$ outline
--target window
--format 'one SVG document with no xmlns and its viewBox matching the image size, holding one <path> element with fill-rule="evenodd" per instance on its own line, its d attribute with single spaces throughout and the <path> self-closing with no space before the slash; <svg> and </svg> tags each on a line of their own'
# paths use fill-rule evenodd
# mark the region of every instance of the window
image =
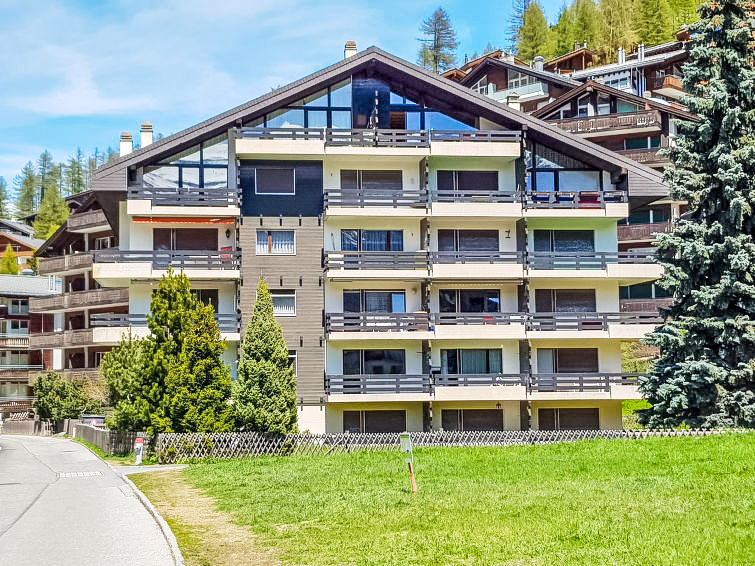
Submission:
<svg viewBox="0 0 755 566">
<path fill-rule="evenodd" d="M 500 291 L 493 289 L 471 290 L 441 289 L 439 292 L 439 302 L 440 312 L 445 313 L 453 313 L 457 312 L 464 313 L 489 313 L 500 312 Z"/>
<path fill-rule="evenodd" d="M 276 290 L 271 292 L 273 304 L 273 313 L 277 316 L 296 316 L 296 298 L 295 291 L 286 291 Z"/>
<path fill-rule="evenodd" d="M 596 312 L 596 298 L 594 289 L 535 289 L 535 311 L 548 313 L 553 312 Z"/>
<path fill-rule="evenodd" d="M 98 237 L 94 239 L 94 248 L 97 250 L 101 250 L 111 248 L 113 245 L 113 236 L 108 236 L 106 237 Z"/>
<path fill-rule="evenodd" d="M 441 349 L 441 374 L 497 374 L 502 372 L 502 358 L 500 349 Z"/>
<path fill-rule="evenodd" d="M 543 374 L 566 373 L 595 373 L 599 371 L 598 354 L 598 348 L 537 348 L 537 373 Z"/>
<path fill-rule="evenodd" d="M 224 134 L 189 148 L 154 165 L 145 168 L 142 178 L 143 187 L 154 188 L 201 187 L 227 187 L 228 140 Z"/>
<path fill-rule="evenodd" d="M 24 336 L 29 334 L 28 320 L 0 320 L 0 335 L 15 336 Z"/>
<path fill-rule="evenodd" d="M 351 79 L 346 80 L 314 93 L 283 108 L 277 109 L 265 116 L 261 116 L 246 125 L 253 127 L 282 128 L 324 128 L 328 127 L 339 128 L 351 128 L 351 111 L 352 95 Z"/>
<path fill-rule="evenodd" d="M 527 85 L 532 84 L 539 82 L 539 79 L 531 75 L 518 72 L 519 71 L 508 71 L 508 86 L 507 84 L 508 90 L 522 87 Z"/>
<path fill-rule="evenodd" d="M 343 312 L 347 313 L 368 312 L 398 313 L 402 313 L 406 312 L 405 291 L 356 291 L 343 291 Z"/>
<path fill-rule="evenodd" d="M 577 117 L 587 117 L 589 113 L 589 95 L 585 95 L 577 100 Z"/>
<path fill-rule="evenodd" d="M 385 350 L 343 350 L 343 375 L 359 375 L 363 374 L 374 375 L 387 375 L 406 374 L 405 355 L 405 351 L 398 349 L 387 349 Z"/>
<path fill-rule="evenodd" d="M 440 191 L 467 191 L 472 194 L 478 194 L 498 191 L 498 171 L 461 171 L 439 170 L 437 173 L 437 189 Z"/>
<path fill-rule="evenodd" d="M 368 230 L 346 229 L 341 231 L 341 251 L 403 251 L 403 230 Z"/>
<path fill-rule="evenodd" d="M 341 185 L 341 189 L 385 190 L 388 191 L 402 191 L 402 170 L 341 170 L 340 175 Z"/>
<path fill-rule="evenodd" d="M 527 190 L 534 191 L 602 191 L 602 175 L 600 171 L 564 154 L 538 144 L 530 144 L 525 151 L 525 157 L 528 172 L 527 181 Z"/>
<path fill-rule="evenodd" d="M 266 195 L 295 195 L 295 168 L 289 168 L 257 167 L 255 170 L 255 194 Z"/>
<path fill-rule="evenodd" d="M 256 255 L 295 255 L 295 238 L 293 230 L 257 230 L 256 235 Z"/>
<path fill-rule="evenodd" d="M 99 368 L 107 352 L 97 351 L 98 352 L 94 352 L 94 367 Z"/>
<path fill-rule="evenodd" d="M 597 115 L 606 115 L 611 113 L 610 95 L 599 93 L 597 97 Z"/>
<path fill-rule="evenodd" d="M 624 140 L 624 148 L 628 150 L 635 150 L 656 148 L 660 147 L 660 136 L 645 136 L 647 137 L 629 138 Z"/>
<path fill-rule="evenodd" d="M 214 228 L 155 228 L 153 231 L 153 242 L 154 250 L 164 250 L 187 251 L 197 250 L 214 251 L 218 251 L 218 230 Z"/>
<path fill-rule="evenodd" d="M 600 428 L 599 421 L 599 408 L 541 408 L 537 410 L 538 416 L 538 426 L 539 430 L 597 430 Z"/>
<path fill-rule="evenodd" d="M 289 350 L 288 353 L 288 360 L 294 371 L 294 376 L 298 376 L 297 356 L 297 352 L 294 350 Z"/>
<path fill-rule="evenodd" d="M 374 410 L 370 411 L 343 411 L 343 431 L 353 433 L 393 433 L 404 432 L 406 429 L 406 411 L 402 410 Z"/>
<path fill-rule="evenodd" d="M 491 84 L 493 88 L 489 90 L 488 84 L 487 74 L 480 79 L 472 86 L 472 90 L 481 94 L 495 93 L 495 85 Z"/>
<path fill-rule="evenodd" d="M 667 298 L 673 295 L 667 290 L 659 286 L 652 283 L 641 283 L 633 285 L 620 287 L 620 299 L 646 299 Z"/>
<path fill-rule="evenodd" d="M 638 112 L 640 109 L 638 105 L 621 100 L 617 100 L 617 113 L 629 113 Z"/>
<path fill-rule="evenodd" d="M 17 315 L 29 315 L 28 299 L 11 299 L 9 306 L 8 314 Z"/>
<path fill-rule="evenodd" d="M 29 366 L 29 356 L 28 351 L 18 350 L 8 350 L 0 352 L 0 366 Z"/>
<path fill-rule="evenodd" d="M 438 251 L 499 251 L 499 234 L 498 230 L 458 230 L 440 229 L 438 232 Z"/>
<path fill-rule="evenodd" d="M 206 305 L 212 306 L 215 312 L 218 313 L 219 301 L 219 291 L 216 289 L 192 289 L 192 292 L 199 301 Z"/>
<path fill-rule="evenodd" d="M 503 423 L 503 409 L 443 409 L 441 413 L 442 427 L 444 431 L 484 431 L 491 430 L 500 431 L 504 430 Z"/>
<path fill-rule="evenodd" d="M 534 251 L 547 252 L 594 252 L 594 231 L 588 230 L 534 230 Z"/>
</svg>

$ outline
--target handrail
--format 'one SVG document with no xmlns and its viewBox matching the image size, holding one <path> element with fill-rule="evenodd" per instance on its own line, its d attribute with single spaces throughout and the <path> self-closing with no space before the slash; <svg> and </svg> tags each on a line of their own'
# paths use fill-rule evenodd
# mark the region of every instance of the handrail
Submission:
<svg viewBox="0 0 755 566">
<path fill-rule="evenodd" d="M 478 374 L 463 374 L 438 374 L 434 375 L 434 386 L 448 387 L 455 386 L 527 386 L 527 373 L 511 374 L 498 373 Z"/>
<path fill-rule="evenodd" d="M 526 322 L 526 313 L 520 313 L 480 312 L 459 312 L 455 313 L 431 313 L 432 320 L 435 325 L 499 325 L 520 324 Z"/>
<path fill-rule="evenodd" d="M 128 187 L 128 198 L 150 200 L 153 205 L 176 205 L 199 206 L 237 206 L 239 202 L 239 190 L 223 187 L 212 188 L 186 187 L 148 187 L 141 185 L 133 185 Z"/>
<path fill-rule="evenodd" d="M 324 201 L 325 207 L 332 206 L 353 206 L 358 207 L 381 206 L 390 206 L 395 208 L 400 206 L 417 207 L 425 207 L 429 196 L 426 190 L 417 189 L 413 190 L 393 189 L 366 188 L 352 189 L 339 189 L 324 188 Z"/>
<path fill-rule="evenodd" d="M 575 133 L 582 133 L 616 129 L 619 128 L 635 128 L 655 126 L 661 127 L 661 113 L 657 110 L 643 110 L 643 111 L 624 113 L 616 113 L 584 117 L 578 117 L 550 120 L 546 120 L 552 125 L 554 125 L 563 130 Z"/>
<path fill-rule="evenodd" d="M 431 393 L 431 384 L 429 375 L 397 374 L 361 374 L 357 375 L 325 375 L 325 394 L 362 394 L 385 393 Z"/>
<path fill-rule="evenodd" d="M 419 269 L 424 270 L 428 269 L 428 259 L 426 251 L 409 252 L 401 251 L 326 251 L 324 255 L 324 268 L 329 269 L 393 269 L 412 270 Z"/>
<path fill-rule="evenodd" d="M 611 385 L 636 385 L 638 377 L 643 374 L 635 373 L 580 372 L 582 373 L 531 373 L 528 378 L 528 387 L 529 391 L 542 392 L 575 391 L 581 392 L 588 391 L 610 391 Z"/>
<path fill-rule="evenodd" d="M 628 325 L 641 324 L 661 324 L 664 320 L 656 313 L 649 312 L 617 313 L 585 312 L 539 312 L 527 314 L 527 329 L 539 331 L 572 330 L 586 331 L 595 330 L 608 330 L 610 324 Z"/>
<path fill-rule="evenodd" d="M 624 203 L 629 201 L 626 191 L 622 190 L 570 190 L 568 191 L 528 191 L 524 196 L 524 204 L 526 208 L 605 208 L 606 203 Z"/>
<path fill-rule="evenodd" d="M 427 331 L 430 327 L 430 315 L 425 312 L 403 313 L 359 312 L 355 313 L 326 313 L 326 332 L 340 332 L 344 331 L 353 332 L 382 332 L 405 331 Z"/>
<path fill-rule="evenodd" d="M 477 189 L 473 187 L 450 190 L 432 190 L 430 193 L 431 201 L 447 203 L 452 202 L 470 202 L 493 203 L 509 203 L 520 202 L 521 198 L 521 193 L 514 191 L 494 191 L 487 189 Z"/>
<path fill-rule="evenodd" d="M 529 269 L 606 269 L 608 264 L 617 264 L 638 263 L 647 264 L 654 263 L 655 254 L 651 253 L 625 252 L 549 252 L 536 251 L 527 253 L 527 261 Z"/>
<path fill-rule="evenodd" d="M 239 269 L 241 261 L 241 251 L 187 250 L 152 250 L 140 251 L 109 249 L 94 251 L 94 263 L 127 263 L 138 262 L 151 263 L 154 269 L 167 269 L 171 267 L 182 269 L 203 269 L 232 270 Z"/>
<path fill-rule="evenodd" d="M 521 139 L 521 131 L 491 130 L 430 130 L 430 141 L 437 141 L 468 142 L 519 142 Z"/>
<path fill-rule="evenodd" d="M 434 251 L 429 253 L 430 262 L 439 264 L 472 263 L 478 264 L 483 263 L 523 263 L 525 253 L 521 251 L 484 251 L 469 250 L 465 251 Z"/>
<path fill-rule="evenodd" d="M 91 328 L 102 327 L 124 327 L 128 326 L 143 327 L 147 326 L 147 314 L 106 313 L 90 314 L 89 320 Z M 214 317 L 218 325 L 219 329 L 223 332 L 238 332 L 240 327 L 240 315 L 237 313 L 215 313 Z"/>
</svg>

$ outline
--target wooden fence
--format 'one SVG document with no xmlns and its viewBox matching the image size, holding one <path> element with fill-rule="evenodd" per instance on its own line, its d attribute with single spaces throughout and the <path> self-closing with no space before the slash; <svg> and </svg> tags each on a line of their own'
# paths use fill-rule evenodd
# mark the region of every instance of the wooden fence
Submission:
<svg viewBox="0 0 755 566">
<path fill-rule="evenodd" d="M 104 454 L 109 455 L 126 455 L 133 452 L 134 440 L 138 437 L 146 437 L 144 433 L 133 432 L 115 431 L 84 424 L 77 424 L 73 430 L 73 434 L 74 438 L 80 438 L 101 449 Z M 144 445 L 148 445 L 147 441 Z"/>
<path fill-rule="evenodd" d="M 399 433 L 354 433 L 267 435 L 250 432 L 233 432 L 229 433 L 158 434 L 155 449 L 159 463 L 171 463 L 207 459 L 223 459 L 272 455 L 295 455 L 308 456 L 355 452 L 397 451 L 399 447 Z M 636 439 L 652 437 L 676 437 L 707 436 L 732 432 L 742 432 L 738 429 L 693 429 L 689 430 L 583 430 L 537 431 L 419 432 L 410 434 L 414 447 L 482 447 L 544 444 L 601 438 L 614 439 Z"/>
</svg>

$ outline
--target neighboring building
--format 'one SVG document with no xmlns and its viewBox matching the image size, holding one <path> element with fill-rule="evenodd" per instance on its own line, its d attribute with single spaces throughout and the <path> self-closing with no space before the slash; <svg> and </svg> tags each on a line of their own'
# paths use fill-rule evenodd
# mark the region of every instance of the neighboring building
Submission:
<svg viewBox="0 0 755 566">
<path fill-rule="evenodd" d="M 629 215 L 629 199 L 642 205 L 667 195 L 658 172 L 373 47 L 360 53 L 347 47 L 345 60 L 153 144 L 143 133 L 141 149 L 131 152 L 130 134 L 122 135 L 121 157 L 96 171 L 93 191 L 116 235 L 117 247 L 93 252 L 93 278 L 105 288 L 129 287 L 129 317 L 142 317 L 149 306 L 150 291 L 169 266 L 184 270 L 203 299 L 215 304 L 222 323 L 228 321 L 226 361 L 236 360 L 239 315 L 244 326 L 252 314 L 258 277 L 265 277 L 296 368 L 300 429 L 314 432 L 592 428 L 621 428 L 621 400 L 639 397 L 633 376 L 621 373 L 621 342 L 641 339 L 659 321 L 654 313 L 619 314 L 619 287 L 655 281 L 661 271 L 648 255 L 621 253 L 617 237 L 618 223 Z"/>
<path fill-rule="evenodd" d="M 554 58 L 544 63 L 544 70 L 559 74 L 569 74 L 586 69 L 591 66 L 595 57 L 595 52 L 587 48 L 587 41 L 581 45 L 575 41 L 573 50 L 563 55 Z"/>
<path fill-rule="evenodd" d="M 18 258 L 19 271 L 30 268 L 28 261 L 34 254 L 35 250 L 43 244 L 44 240 L 34 238 L 34 228 L 23 223 L 5 219 L 0 219 L 0 255 L 4 253 L 9 244 Z"/>
<path fill-rule="evenodd" d="M 31 407 L 32 383 L 43 367 L 43 355 L 40 349 L 30 345 L 30 334 L 43 331 L 52 326 L 52 317 L 29 312 L 29 301 L 39 297 L 50 297 L 60 292 L 60 285 L 54 278 L 29 275 L 0 275 L 0 414 L 21 413 L 28 411 Z"/>
<path fill-rule="evenodd" d="M 97 250 L 106 250 L 116 245 L 116 237 L 101 206 L 93 193 L 89 192 L 72 197 L 69 202 L 72 211 L 67 221 L 37 251 L 40 274 L 57 278 L 62 282 L 62 293 L 52 296 L 34 298 L 30 300 L 29 308 L 31 312 L 51 320 L 45 327 L 34 332 L 30 338 L 31 345 L 44 351 L 44 368 L 57 371 L 65 375 L 96 377 L 98 367 L 103 355 L 118 342 L 131 323 L 138 327 L 147 322 L 128 318 L 128 288 L 102 288 L 92 276 L 92 253 Z M 139 327 L 133 333 L 139 334 Z"/>
</svg>

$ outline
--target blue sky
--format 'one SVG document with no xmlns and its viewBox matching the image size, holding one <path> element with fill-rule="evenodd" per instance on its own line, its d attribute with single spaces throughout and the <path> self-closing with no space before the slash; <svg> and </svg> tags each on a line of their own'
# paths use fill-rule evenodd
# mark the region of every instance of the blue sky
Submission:
<svg viewBox="0 0 755 566">
<path fill-rule="evenodd" d="M 270 0 L 70 1 L 0 0 L 0 173 L 10 185 L 27 160 L 34 160 L 47 147 L 57 162 L 68 158 L 80 146 L 85 153 L 117 145 L 121 131 L 137 132 L 142 121 L 152 121 L 155 132 L 171 134 L 339 60 L 346 40 L 355 40 L 360 50 L 373 44 L 413 62 L 416 58 L 420 22 L 440 4 L 436 1 L 308 1 Z M 460 57 L 483 49 L 487 43 L 504 44 L 513 0 L 442 1 L 457 31 Z M 555 19 L 562 0 L 541 1 L 550 22 Z"/>
</svg>

